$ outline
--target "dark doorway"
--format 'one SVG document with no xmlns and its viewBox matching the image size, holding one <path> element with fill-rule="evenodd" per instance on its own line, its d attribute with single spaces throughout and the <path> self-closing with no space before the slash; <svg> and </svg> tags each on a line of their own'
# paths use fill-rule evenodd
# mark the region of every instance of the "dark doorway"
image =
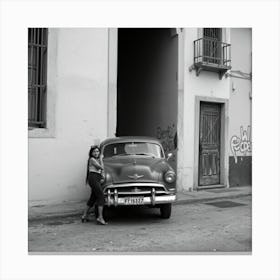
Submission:
<svg viewBox="0 0 280 280">
<path fill-rule="evenodd" d="M 147 136 L 156 137 L 162 140 L 165 151 L 172 151 L 176 146 L 177 106 L 178 99 L 177 88 L 178 54 L 178 37 L 176 33 L 176 29 L 164 28 L 120 28 L 118 31 L 118 70 L 117 93 L 117 125 L 116 136 Z"/>
<path fill-rule="evenodd" d="M 220 156 L 221 122 L 221 104 L 215 103 L 201 102 L 200 109 L 200 118 L 199 141 L 199 185 L 202 186 L 220 184 Z"/>
</svg>

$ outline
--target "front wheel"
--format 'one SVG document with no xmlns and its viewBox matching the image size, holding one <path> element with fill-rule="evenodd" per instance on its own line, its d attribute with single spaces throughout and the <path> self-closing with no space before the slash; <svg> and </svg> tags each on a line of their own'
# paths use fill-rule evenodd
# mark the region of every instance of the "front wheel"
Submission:
<svg viewBox="0 0 280 280">
<path fill-rule="evenodd" d="M 169 219 L 171 215 L 172 206 L 170 202 L 169 204 L 163 204 L 160 206 L 160 210 L 161 218 L 164 219 Z"/>
</svg>

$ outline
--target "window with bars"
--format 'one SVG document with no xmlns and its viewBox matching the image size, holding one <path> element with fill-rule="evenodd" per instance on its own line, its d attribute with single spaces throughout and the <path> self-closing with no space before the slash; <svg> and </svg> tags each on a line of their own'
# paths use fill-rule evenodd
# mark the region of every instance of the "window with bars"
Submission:
<svg viewBox="0 0 280 280">
<path fill-rule="evenodd" d="M 204 40 L 203 41 L 203 45 L 204 61 L 210 63 L 218 64 L 222 64 L 221 61 L 221 49 L 222 33 L 222 29 L 220 28 L 204 28 L 203 31 L 203 36 Z"/>
<path fill-rule="evenodd" d="M 47 35 L 48 31 L 47 28 L 28 28 L 28 126 L 31 128 L 46 128 L 46 94 L 47 68 Z"/>
<path fill-rule="evenodd" d="M 194 63 L 191 69 L 196 69 L 196 75 L 199 76 L 200 72 L 203 70 L 207 71 L 216 72 L 220 75 L 219 76 L 220 80 L 228 70 L 231 69 L 231 44 L 222 41 L 223 37 L 222 33 L 223 29 L 221 28 L 203 28 L 202 37 L 196 40 L 195 40 L 193 45 L 194 49 Z"/>
</svg>

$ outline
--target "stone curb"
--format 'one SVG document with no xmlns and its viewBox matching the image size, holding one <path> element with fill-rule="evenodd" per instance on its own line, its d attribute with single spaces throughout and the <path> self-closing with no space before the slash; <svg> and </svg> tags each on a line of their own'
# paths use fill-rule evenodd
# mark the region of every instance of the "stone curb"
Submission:
<svg viewBox="0 0 280 280">
<path fill-rule="evenodd" d="M 214 197 L 196 198 L 185 198 L 178 200 L 173 203 L 175 205 L 181 205 L 188 204 L 199 203 L 217 200 L 218 199 L 232 199 L 242 197 L 251 196 L 251 193 L 243 193 L 239 194 L 235 194 L 223 195 Z M 80 210 L 82 211 L 71 211 L 64 213 L 41 214 L 37 214 L 36 216 L 29 218 L 28 219 L 29 222 L 55 218 L 56 219 L 61 218 L 65 218 L 73 216 L 80 216 L 82 213 L 83 209 Z"/>
</svg>

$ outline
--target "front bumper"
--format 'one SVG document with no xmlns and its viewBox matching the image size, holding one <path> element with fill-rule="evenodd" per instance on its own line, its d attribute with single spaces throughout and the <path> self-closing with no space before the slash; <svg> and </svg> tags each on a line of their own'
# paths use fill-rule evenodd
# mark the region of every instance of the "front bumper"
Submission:
<svg viewBox="0 0 280 280">
<path fill-rule="evenodd" d="M 154 205 L 158 204 L 171 203 L 175 201 L 176 200 L 176 196 L 175 194 L 173 195 L 169 195 L 149 197 L 145 197 L 144 196 L 143 201 L 140 205 Z M 105 200 L 105 204 L 108 206 L 113 206 L 128 205 L 125 201 L 126 198 L 124 197 L 109 197 L 111 198 L 106 197 Z M 139 205 L 137 204 L 128 204 L 131 205 Z"/>
<path fill-rule="evenodd" d="M 176 199 L 176 189 L 171 190 L 167 190 L 164 185 L 160 184 L 151 184 L 135 183 L 133 184 L 124 184 L 112 185 L 106 188 L 104 192 L 105 198 L 105 203 L 107 206 L 132 205 L 152 205 L 170 203 L 174 202 Z M 134 191 L 129 191 L 127 188 L 129 188 Z M 144 188 L 148 186 L 150 188 Z M 137 190 L 136 192 L 135 187 Z"/>
</svg>

